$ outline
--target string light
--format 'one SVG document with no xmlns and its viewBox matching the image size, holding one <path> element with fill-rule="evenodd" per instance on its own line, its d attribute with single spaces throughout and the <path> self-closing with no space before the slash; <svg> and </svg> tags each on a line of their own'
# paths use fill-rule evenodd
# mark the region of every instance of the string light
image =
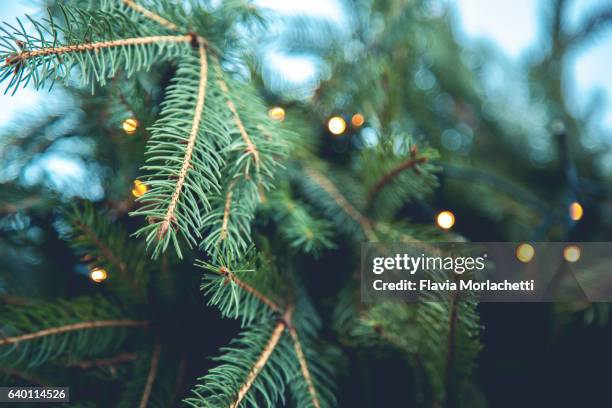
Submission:
<svg viewBox="0 0 612 408">
<path fill-rule="evenodd" d="M 135 181 L 134 179 L 134 186 L 132 190 L 132 192 L 133 196 L 137 198 L 140 197 L 145 194 L 148 190 L 148 188 L 146 184 L 141 181 L 136 179 Z"/>
<path fill-rule="evenodd" d="M 578 202 L 572 202 L 569 207 L 569 212 L 570 218 L 574 221 L 579 221 L 583 216 L 584 211 L 582 205 Z"/>
<path fill-rule="evenodd" d="M 341 135 L 346 129 L 346 122 L 342 117 L 338 116 L 332 116 L 328 121 L 327 125 L 330 132 L 335 135 Z"/>
<path fill-rule="evenodd" d="M 107 272 L 102 268 L 96 267 L 90 271 L 90 277 L 94 282 L 99 283 L 103 281 L 107 278 Z"/>
<path fill-rule="evenodd" d="M 137 120 L 134 118 L 129 118 L 125 120 L 124 119 L 122 126 L 122 127 L 126 134 L 131 135 L 135 133 L 136 133 L 139 124 Z"/>
<path fill-rule="evenodd" d="M 443 211 L 438 214 L 436 219 L 438 226 L 444 229 L 448 230 L 448 229 L 452 228 L 455 223 L 455 217 L 453 213 L 450 211 L 446 210 L 444 211 Z"/>
<path fill-rule="evenodd" d="M 574 245 L 570 245 L 570 246 L 565 247 L 563 252 L 563 256 L 566 261 L 572 263 L 576 262 L 580 259 L 581 255 L 581 251 L 579 247 Z"/>
<path fill-rule="evenodd" d="M 364 116 L 360 113 L 357 113 L 353 115 L 351 119 L 351 124 L 355 127 L 357 128 L 362 126 L 364 124 L 365 120 Z"/>
<path fill-rule="evenodd" d="M 535 254 L 535 250 L 533 246 L 527 243 L 523 243 L 517 247 L 516 252 L 516 256 L 518 260 L 524 263 L 528 263 L 529 262 L 534 258 Z"/>
<path fill-rule="evenodd" d="M 282 107 L 276 106 L 271 108 L 268 112 L 268 116 L 272 119 L 281 122 L 284 120 L 285 116 L 285 111 Z"/>
</svg>

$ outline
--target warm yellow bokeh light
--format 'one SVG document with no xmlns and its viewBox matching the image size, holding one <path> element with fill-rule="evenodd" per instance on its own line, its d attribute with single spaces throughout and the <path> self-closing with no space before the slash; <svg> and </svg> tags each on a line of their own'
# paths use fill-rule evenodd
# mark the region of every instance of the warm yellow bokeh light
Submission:
<svg viewBox="0 0 612 408">
<path fill-rule="evenodd" d="M 346 129 L 346 122 L 342 117 L 338 116 L 334 116 L 329 119 L 328 124 L 328 128 L 331 133 L 335 135 L 341 135 Z"/>
<path fill-rule="evenodd" d="M 137 198 L 140 197 L 145 194 L 148 190 L 148 188 L 145 183 L 144 183 L 139 180 L 134 180 L 134 186 L 132 190 L 132 192 L 133 196 Z"/>
<path fill-rule="evenodd" d="M 135 134 L 138 128 L 138 122 L 137 120 L 133 118 L 128 118 L 130 119 L 127 119 L 123 122 L 122 127 L 126 134 L 130 135 Z"/>
<path fill-rule="evenodd" d="M 525 243 L 519 245 L 516 250 L 516 256 L 518 260 L 524 263 L 528 263 L 529 262 L 534 258 L 535 254 L 535 250 L 533 246 L 529 244 Z"/>
<path fill-rule="evenodd" d="M 100 268 L 95 268 L 90 271 L 90 277 L 93 281 L 98 283 L 104 281 L 107 277 L 107 273 L 104 269 Z"/>
<path fill-rule="evenodd" d="M 454 214 L 450 211 L 441 211 L 437 216 L 437 222 L 438 226 L 444 229 L 448 229 L 452 228 L 455 223 L 455 218 Z"/>
<path fill-rule="evenodd" d="M 583 208 L 581 204 L 577 202 L 572 202 L 569 208 L 569 210 L 570 218 L 575 221 L 579 221 L 583 216 L 584 210 L 583 212 Z"/>
<path fill-rule="evenodd" d="M 360 127 L 364 124 L 365 120 L 364 116 L 362 114 L 358 113 L 357 113 L 353 115 L 351 119 L 351 124 L 355 127 Z"/>
<path fill-rule="evenodd" d="M 285 110 L 281 107 L 276 106 L 276 107 L 271 108 L 268 112 L 269 117 L 274 120 L 281 121 L 283 121 L 285 117 Z"/>
<path fill-rule="evenodd" d="M 576 262 L 580 259 L 581 255 L 581 251 L 579 247 L 574 245 L 570 245 L 565 248 L 563 252 L 563 256 L 566 261 L 572 263 Z"/>
</svg>

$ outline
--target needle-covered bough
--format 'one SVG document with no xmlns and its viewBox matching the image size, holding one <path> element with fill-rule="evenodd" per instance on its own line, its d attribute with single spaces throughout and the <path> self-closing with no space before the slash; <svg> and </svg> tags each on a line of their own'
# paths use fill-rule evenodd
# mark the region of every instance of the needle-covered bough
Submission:
<svg viewBox="0 0 612 408">
<path fill-rule="evenodd" d="M 20 86 L 51 87 L 57 80 L 72 86 L 76 80 L 91 87 L 92 92 L 121 76 L 129 78 L 157 68 L 163 63 L 177 64 L 171 82 L 167 87 L 158 120 L 150 127 L 140 180 L 148 187 L 132 214 L 145 222 L 136 235 L 143 236 L 154 258 L 164 257 L 169 246 L 182 258 L 185 248 L 200 248 L 207 256 L 205 290 L 212 305 L 218 306 L 225 316 L 240 319 L 245 330 L 218 358 L 220 365 L 200 380 L 188 402 L 192 406 L 225 407 L 275 405 L 286 399 L 285 387 L 296 405 L 317 407 L 332 406 L 331 380 L 324 363 L 314 361 L 316 332 L 320 323 L 303 290 L 290 272 L 280 273 L 268 262 L 252 263 L 259 258 L 251 248 L 251 224 L 258 206 L 272 188 L 275 174 L 287 154 L 293 136 L 268 118 L 267 109 L 249 83 L 224 69 L 225 61 L 233 60 L 237 46 L 236 23 L 259 18 L 254 8 L 241 2 L 225 2 L 215 9 L 187 1 L 188 10 L 171 2 L 100 1 L 96 2 L 67 2 L 52 9 L 44 19 L 27 18 L 3 26 L 0 79 L 7 84 L 7 91 L 16 92 Z M 47 304 L 14 305 L 2 309 L 0 351 L 4 360 L 31 367 L 63 360 L 83 366 L 82 360 L 120 347 L 130 338 L 150 333 L 149 321 L 129 318 L 132 309 L 118 306 L 116 299 L 84 298 Z M 138 262 L 125 246 L 125 232 L 111 228 L 88 208 L 83 212 L 77 209 L 68 219 L 73 229 L 75 247 L 84 254 L 98 253 L 91 263 L 103 260 L 106 268 L 123 274 L 112 279 L 126 288 L 122 295 L 132 298 L 126 304 L 136 304 L 143 299 L 147 261 Z M 155 340 L 140 370 L 141 378 L 127 390 L 125 406 L 166 406 L 167 400 L 155 395 L 163 382 L 164 346 Z"/>
</svg>

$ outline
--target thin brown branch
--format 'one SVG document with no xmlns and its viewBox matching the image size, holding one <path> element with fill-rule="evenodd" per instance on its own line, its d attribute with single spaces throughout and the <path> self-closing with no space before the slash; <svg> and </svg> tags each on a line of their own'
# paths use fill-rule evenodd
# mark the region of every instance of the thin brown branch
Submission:
<svg viewBox="0 0 612 408">
<path fill-rule="evenodd" d="M 307 384 L 312 403 L 315 408 L 320 408 L 320 405 L 315 387 L 311 377 L 306 358 L 303 352 L 296 329 L 292 325 L 289 329 L 289 332 L 292 338 L 294 347 L 301 369 L 302 374 Z"/>
<path fill-rule="evenodd" d="M 356 208 L 351 205 L 331 181 L 320 172 L 310 167 L 304 167 L 305 173 L 333 198 L 332 199 L 342 208 L 345 213 L 359 224 L 363 231 L 365 236 L 371 241 L 377 241 L 376 235 L 372 227 L 373 222 L 359 212 Z"/>
<path fill-rule="evenodd" d="M 164 27 L 174 31 L 180 31 L 178 26 L 164 18 L 153 12 L 143 7 L 135 2 L 131 0 L 123 0 L 123 3 L 129 7 L 140 13 L 147 18 L 151 19 L 159 24 Z"/>
<path fill-rule="evenodd" d="M 82 322 L 56 327 L 46 329 L 35 332 L 17 336 L 4 338 L 0 338 L 0 346 L 10 344 L 16 344 L 20 342 L 47 336 L 60 334 L 73 331 L 93 329 L 107 327 L 146 327 L 149 323 L 146 321 L 128 320 L 101 320 L 97 321 L 90 321 Z"/>
<path fill-rule="evenodd" d="M 191 166 L 191 160 L 197 136 L 199 132 L 204 106 L 207 83 L 208 66 L 205 43 L 198 38 L 198 46 L 200 70 L 200 79 L 198 88 L 197 99 L 192 126 L 188 137 L 186 150 L 178 177 L 175 189 L 165 215 L 158 232 L 158 237 L 161 238 L 165 235 L 174 219 L 174 215 L 179 198 L 183 188 L 188 171 Z M 188 36 L 191 42 L 194 36 Z"/>
<path fill-rule="evenodd" d="M 0 294 L 0 304 L 8 305 L 21 306 L 27 305 L 29 302 L 25 299 L 11 295 L 7 294 Z"/>
<path fill-rule="evenodd" d="M 411 155 L 410 159 L 398 165 L 382 176 L 378 181 L 370 190 L 367 196 L 367 207 L 371 206 L 376 196 L 387 184 L 404 171 L 410 169 L 414 169 L 416 175 L 420 174 L 416 168 L 417 165 L 425 163 L 428 159 L 425 157 L 417 157 L 416 153 L 416 149 L 411 150 Z"/>
<path fill-rule="evenodd" d="M 228 107 L 232 114 L 235 123 L 240 133 L 242 138 L 246 145 L 245 151 L 252 156 L 257 172 L 259 167 L 259 152 L 255 144 L 248 134 L 235 105 L 229 94 L 229 89 L 222 77 L 223 73 L 218 61 L 215 57 L 214 62 L 214 67 L 218 78 L 217 81 L 219 86 L 226 98 Z M 248 166 L 246 172 L 246 176 L 248 176 Z"/>
<path fill-rule="evenodd" d="M 233 188 L 236 182 L 236 179 L 229 184 L 228 189 L 226 196 L 222 223 L 220 235 L 220 240 L 225 240 L 228 235 L 228 226 L 231 213 L 231 208 L 233 192 Z"/>
<path fill-rule="evenodd" d="M 120 364 L 133 361 L 138 358 L 138 354 L 134 352 L 125 352 L 112 357 L 100 359 L 73 362 L 68 364 L 69 367 L 75 367 L 83 369 L 98 368 L 110 366 L 114 366 Z"/>
<path fill-rule="evenodd" d="M 275 302 L 269 298 L 253 287 L 246 283 L 240 279 L 231 271 L 225 267 L 221 267 L 219 270 L 219 274 L 226 277 L 228 280 L 233 282 L 241 288 L 255 297 L 270 308 L 273 312 L 280 313 L 282 308 Z"/>
<path fill-rule="evenodd" d="M 289 306 L 285 312 L 282 320 L 277 323 L 268 342 L 249 373 L 245 382 L 239 390 L 236 399 L 228 408 L 237 408 L 248 392 L 259 374 L 271 356 L 279 342 L 285 329 L 291 320 L 293 311 L 293 307 Z"/>
<path fill-rule="evenodd" d="M 140 403 L 139 408 L 146 408 L 148 404 L 155 379 L 156 378 L 159 364 L 161 349 L 160 343 L 156 342 L 152 355 L 150 367 L 142 397 Z"/>
<path fill-rule="evenodd" d="M 37 57 L 51 55 L 58 55 L 77 52 L 92 51 L 109 48 L 129 46 L 134 46 L 158 43 L 181 43 L 179 42 L 190 43 L 194 37 L 187 35 L 169 35 L 167 36 L 158 36 L 140 37 L 90 43 L 79 44 L 57 47 L 51 47 L 28 51 L 23 51 L 10 56 L 6 58 L 5 63 L 8 66 L 18 64 L 26 60 Z"/>
<path fill-rule="evenodd" d="M 40 386 L 47 387 L 50 385 L 43 380 L 38 378 L 14 369 L 0 367 L 0 373 L 4 373 L 9 376 L 13 377 L 26 382 L 30 384 Z"/>
</svg>

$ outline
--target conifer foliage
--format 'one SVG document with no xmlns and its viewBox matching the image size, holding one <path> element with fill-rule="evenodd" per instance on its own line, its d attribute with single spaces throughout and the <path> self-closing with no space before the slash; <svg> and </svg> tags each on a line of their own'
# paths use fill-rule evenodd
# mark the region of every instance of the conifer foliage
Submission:
<svg viewBox="0 0 612 408">
<path fill-rule="evenodd" d="M 80 203 L 48 216 L 56 221 L 45 231 L 56 232 L 79 267 L 104 270 L 102 289 L 77 297 L 43 296 L 36 298 L 3 275 L 0 281 L 0 371 L 10 382 L 73 385 L 75 402 L 132 407 L 172 406 L 180 402 L 195 407 L 289 406 L 322 408 L 336 406 L 335 381 L 343 375 L 346 358 L 341 349 L 372 353 L 382 350 L 399 353 L 414 370 L 420 388 L 414 400 L 431 407 L 460 400 L 478 350 L 479 323 L 473 299 L 459 299 L 449 305 L 434 301 L 411 305 L 389 304 L 367 307 L 358 303 L 359 290 L 350 277 L 330 308 L 311 295 L 312 272 L 304 269 L 301 261 L 332 253 L 338 242 L 351 249 L 350 266 L 355 264 L 361 242 L 407 241 L 436 237 L 436 232 L 395 220 L 402 203 L 427 196 L 436 186 L 435 149 L 417 145 L 408 134 L 383 131 L 386 142 L 364 151 L 356 166 L 338 171 L 317 154 L 317 145 L 308 141 L 311 129 L 298 119 L 270 120 L 260 90 L 238 70 L 245 29 L 262 21 L 255 7 L 240 1 L 225 1 L 215 6 L 196 2 L 105 0 L 88 2 L 70 1 L 52 6 L 45 18 L 31 18 L 2 26 L 0 78 L 11 93 L 31 84 L 38 89 L 56 84 L 77 94 L 76 79 L 117 107 L 142 104 L 141 84 L 158 81 L 163 72 L 171 77 L 162 87 L 160 102 L 152 102 L 148 113 L 159 112 L 156 120 L 137 132 L 147 141 L 126 161 L 139 164 L 139 172 L 125 171 L 139 179 L 136 202 L 126 198 L 120 203 Z M 224 318 L 235 320 L 241 332 L 211 360 L 208 372 L 196 372 L 192 360 L 211 356 L 186 355 L 172 333 L 184 321 L 179 315 L 191 298 L 190 275 L 203 276 L 200 299 L 188 310 L 204 313 L 203 303 L 217 309 Z M 115 384 L 102 403 L 83 391 L 93 381 Z M 90 130 L 100 144 L 106 136 L 103 128 Z M 70 381 L 76 369 L 92 375 Z M 24 208 L 14 205 L 6 212 L 17 213 Z M 191 331 L 183 326 L 178 332 L 188 337 Z M 66 373 L 45 380 L 52 371 Z M 321 308 L 328 307 L 328 316 L 320 317 Z M 118 105 L 113 97 L 115 89 L 121 97 Z M 201 324 L 194 318 L 186 327 Z"/>
</svg>

